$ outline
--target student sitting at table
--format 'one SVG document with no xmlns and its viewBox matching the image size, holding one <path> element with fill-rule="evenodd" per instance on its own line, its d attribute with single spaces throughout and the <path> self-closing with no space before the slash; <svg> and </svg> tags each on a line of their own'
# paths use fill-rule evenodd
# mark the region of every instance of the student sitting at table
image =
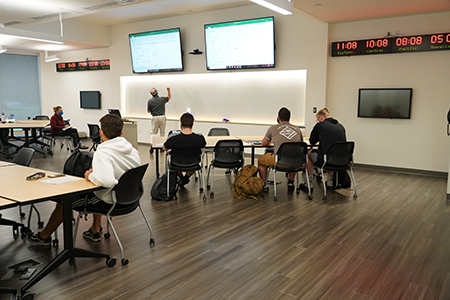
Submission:
<svg viewBox="0 0 450 300">
<path fill-rule="evenodd" d="M 163 150 L 166 151 L 171 148 L 173 155 L 190 155 L 201 154 L 202 150 L 200 150 L 206 146 L 206 141 L 203 135 L 194 133 L 192 130 L 194 119 L 193 115 L 189 113 L 185 113 L 180 117 L 181 127 L 181 132 L 173 135 L 169 136 L 163 146 Z M 181 172 L 177 173 L 181 180 L 180 187 L 184 187 L 184 185 L 188 184 L 190 180 L 189 178 L 196 172 L 194 171 L 189 171 L 184 176 Z"/>
<path fill-rule="evenodd" d="M 98 147 L 93 157 L 92 164 L 92 169 L 85 172 L 85 179 L 105 188 L 89 194 L 85 197 L 72 203 L 72 209 L 79 211 L 84 211 L 86 207 L 88 210 L 96 207 L 109 208 L 113 205 L 111 191 L 118 182 L 119 178 L 128 170 L 141 165 L 140 157 L 138 152 L 126 139 L 122 137 L 123 122 L 121 118 L 113 114 L 107 114 L 100 119 L 101 130 L 99 131 L 102 142 Z M 51 235 L 63 221 L 63 213 L 61 204 L 57 203 L 55 208 L 45 228 L 40 233 L 29 232 L 26 237 L 31 241 L 46 246 L 51 244 Z M 96 242 L 101 240 L 100 224 L 101 222 L 101 215 L 94 215 L 93 222 L 91 228 L 83 233 L 83 237 Z M 121 206 L 118 203 L 116 207 Z"/>
<path fill-rule="evenodd" d="M 74 148 L 87 149 L 88 147 L 81 144 L 79 137 L 78 132 L 76 128 L 69 128 L 70 126 L 64 124 L 63 116 L 63 110 L 61 106 L 57 106 L 53 108 L 54 114 L 50 120 L 51 132 L 51 136 L 71 136 L 72 140 L 73 140 Z"/>
<path fill-rule="evenodd" d="M 275 158 L 274 156 L 277 152 L 281 144 L 285 142 L 303 142 L 303 137 L 300 129 L 296 126 L 289 123 L 290 119 L 291 113 L 288 108 L 283 107 L 279 110 L 277 119 L 278 125 L 272 125 L 267 131 L 262 141 L 262 146 L 269 146 L 272 141 L 274 148 L 274 153 L 267 153 L 259 157 L 258 162 L 258 166 L 261 178 L 266 183 L 267 171 L 268 167 L 272 167 L 275 166 Z M 294 183 L 295 176 L 296 172 L 290 172 L 289 175 L 288 186 L 288 190 L 292 190 L 295 188 Z"/>
</svg>

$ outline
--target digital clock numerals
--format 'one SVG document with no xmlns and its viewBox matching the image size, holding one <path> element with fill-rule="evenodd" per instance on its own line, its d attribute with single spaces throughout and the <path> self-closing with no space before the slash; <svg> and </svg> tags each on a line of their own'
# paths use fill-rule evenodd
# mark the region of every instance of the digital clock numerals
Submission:
<svg viewBox="0 0 450 300">
<path fill-rule="evenodd" d="M 332 43 L 332 56 L 344 56 L 355 55 L 374 54 L 387 53 L 391 48 L 391 40 L 383 38 L 384 39 L 378 39 L 362 40 L 354 41 L 340 42 Z"/>
<path fill-rule="evenodd" d="M 80 61 L 78 62 L 56 63 L 57 71 L 57 72 L 74 71 L 98 70 L 109 70 L 110 68 L 110 62 L 109 58 L 104 60 Z"/>
<path fill-rule="evenodd" d="M 399 37 L 395 38 L 395 46 L 396 46 L 393 50 L 393 52 L 405 52 L 424 51 L 421 49 L 424 45 L 426 49 L 426 46 L 423 42 L 424 42 L 424 38 L 421 36 L 410 36 L 406 37 Z"/>
<path fill-rule="evenodd" d="M 382 39 L 376 39 L 366 40 L 365 43 L 365 50 L 367 54 L 385 53 L 387 48 L 389 51 L 391 47 L 391 43 L 389 39 L 384 38 Z"/>
</svg>

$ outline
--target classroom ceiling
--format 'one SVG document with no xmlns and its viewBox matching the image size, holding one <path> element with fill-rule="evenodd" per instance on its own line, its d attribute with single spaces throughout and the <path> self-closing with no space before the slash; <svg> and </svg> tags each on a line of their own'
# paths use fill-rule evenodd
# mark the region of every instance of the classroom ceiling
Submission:
<svg viewBox="0 0 450 300">
<path fill-rule="evenodd" d="M 0 27 L 20 29 L 21 25 L 29 25 L 34 23 L 59 20 L 61 12 L 63 21 L 69 18 L 78 18 L 83 21 L 107 25 L 114 25 L 146 20 L 239 6 L 246 5 L 256 5 L 247 0 L 0 0 Z M 295 8 L 319 20 L 329 23 L 334 23 L 406 15 L 446 11 L 450 11 L 450 0 L 316 0 L 292 0 Z M 8 48 L 21 50 L 38 49 L 36 42 L 20 40 L 20 42 L 8 41 Z M 63 51 L 95 47 L 95 45 L 84 43 L 67 42 Z M 5 44 L 1 39 L 0 44 Z M 273 14 L 269 10 L 267 14 Z M 43 44 L 42 50 L 46 49 Z"/>
</svg>

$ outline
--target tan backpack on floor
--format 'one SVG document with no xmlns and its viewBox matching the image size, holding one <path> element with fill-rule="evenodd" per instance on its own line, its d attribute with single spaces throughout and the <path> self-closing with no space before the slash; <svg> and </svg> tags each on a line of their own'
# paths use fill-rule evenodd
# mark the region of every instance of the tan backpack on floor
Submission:
<svg viewBox="0 0 450 300">
<path fill-rule="evenodd" d="M 259 196 L 263 188 L 264 184 L 261 178 L 257 177 L 258 169 L 255 165 L 246 165 L 240 169 L 235 178 L 233 185 L 233 196 L 239 198 L 251 198 L 257 200 L 259 199 Z"/>
</svg>

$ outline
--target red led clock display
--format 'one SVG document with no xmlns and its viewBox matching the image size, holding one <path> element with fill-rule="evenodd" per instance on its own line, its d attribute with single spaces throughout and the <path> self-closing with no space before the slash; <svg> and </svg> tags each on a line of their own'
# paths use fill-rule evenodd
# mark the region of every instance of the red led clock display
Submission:
<svg viewBox="0 0 450 300">
<path fill-rule="evenodd" d="M 97 60 L 83 61 L 75 62 L 57 63 L 56 66 L 57 72 L 76 71 L 102 70 L 109 70 L 110 68 L 110 62 L 109 58 L 104 60 Z"/>
</svg>

